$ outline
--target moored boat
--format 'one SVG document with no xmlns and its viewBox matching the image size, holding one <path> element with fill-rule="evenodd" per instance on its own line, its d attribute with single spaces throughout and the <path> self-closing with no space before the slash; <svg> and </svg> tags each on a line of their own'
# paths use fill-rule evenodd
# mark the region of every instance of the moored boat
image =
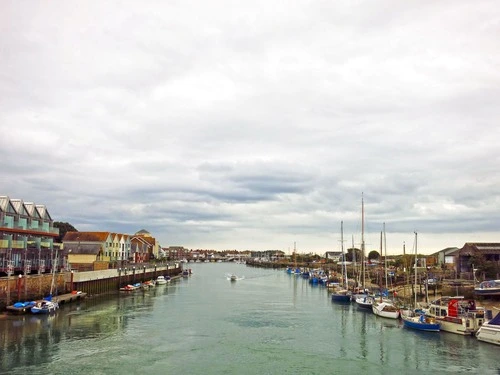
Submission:
<svg viewBox="0 0 500 375">
<path fill-rule="evenodd" d="M 386 318 L 393 319 L 398 319 L 400 316 L 400 312 L 398 308 L 391 302 L 387 301 L 374 301 L 372 306 L 372 310 L 375 315 Z"/>
<path fill-rule="evenodd" d="M 360 308 L 364 309 L 368 309 L 371 310 L 374 302 L 374 296 L 372 295 L 367 294 L 365 295 L 359 295 L 359 296 L 355 298 L 356 305 Z"/>
<path fill-rule="evenodd" d="M 158 276 L 156 280 L 156 284 L 161 285 L 163 285 L 167 283 L 168 281 L 163 275 L 159 275 L 161 276 Z"/>
<path fill-rule="evenodd" d="M 432 332 L 440 332 L 440 323 L 436 321 L 434 317 L 427 316 L 423 314 L 419 315 L 410 316 L 412 315 L 400 314 L 403 321 L 404 327 L 416 330 Z"/>
<path fill-rule="evenodd" d="M 140 282 L 135 284 L 129 284 L 125 286 L 120 288 L 119 290 L 122 291 L 134 291 L 140 288 L 141 286 Z"/>
<path fill-rule="evenodd" d="M 497 345 L 500 345 L 500 311 L 494 318 L 485 323 L 480 327 L 476 333 L 476 338 L 481 341 Z"/>
<path fill-rule="evenodd" d="M 466 299 L 462 296 L 458 296 L 452 297 L 448 296 L 444 296 L 430 303 L 429 307 L 425 310 L 427 315 L 434 317 L 440 324 L 440 330 L 463 335 L 474 335 L 484 323 L 485 317 L 485 312 L 484 308 L 476 306 L 476 301 L 472 299 Z"/>
<path fill-rule="evenodd" d="M 31 308 L 36 305 L 37 301 L 29 301 L 25 302 L 17 302 L 10 306 L 6 306 L 7 310 L 15 314 L 24 314 L 30 312 L 31 312 Z"/>
<path fill-rule="evenodd" d="M 331 298 L 332 302 L 343 303 L 350 303 L 351 301 L 351 296 L 352 298 L 351 292 L 345 289 L 340 289 L 332 293 Z"/>
<path fill-rule="evenodd" d="M 344 256 L 343 235 L 343 221 L 341 221 L 341 248 L 342 258 L 341 270 L 342 274 L 341 281 L 342 288 L 336 289 L 332 292 L 331 298 L 332 302 L 343 303 L 350 303 L 352 299 L 352 292 L 348 290 L 348 281 L 346 264 Z"/>
<path fill-rule="evenodd" d="M 488 280 L 490 281 L 485 281 L 481 282 L 478 286 L 474 288 L 474 292 L 476 295 L 483 296 L 500 296 L 500 280 Z"/>
<path fill-rule="evenodd" d="M 54 313 L 58 308 L 59 307 L 57 302 L 42 300 L 43 301 L 39 301 L 31 308 L 31 312 L 34 314 L 47 314 Z"/>
</svg>

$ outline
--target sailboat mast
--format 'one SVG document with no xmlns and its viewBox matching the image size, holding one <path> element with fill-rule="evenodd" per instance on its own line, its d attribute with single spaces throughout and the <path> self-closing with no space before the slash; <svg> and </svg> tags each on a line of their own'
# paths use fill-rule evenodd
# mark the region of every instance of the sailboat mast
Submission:
<svg viewBox="0 0 500 375">
<path fill-rule="evenodd" d="M 296 270 L 297 265 L 296 258 L 296 242 L 294 242 L 294 252 L 293 256 L 294 262 L 294 267 Z M 295 270 L 294 271 L 295 273 Z"/>
<path fill-rule="evenodd" d="M 358 287 L 359 285 L 359 274 L 357 270 L 356 251 L 355 252 L 354 241 L 354 235 L 352 235 L 352 246 L 353 264 L 353 271 L 355 283 L 355 287 Z"/>
<path fill-rule="evenodd" d="M 55 257 L 52 261 L 52 278 L 50 290 L 50 294 L 48 295 L 52 296 L 53 291 L 55 282 L 55 269 L 57 265 L 56 263 L 58 258 L 58 248 L 56 248 Z"/>
<path fill-rule="evenodd" d="M 362 194 L 362 228 L 361 249 L 361 253 L 362 263 L 361 267 L 362 273 L 362 280 L 363 292 L 366 288 L 365 287 L 365 272 L 366 274 L 365 267 L 365 251 L 364 230 L 364 201 L 363 192 Z"/>
<path fill-rule="evenodd" d="M 415 275 L 415 284 L 414 282 L 415 288 L 414 305 L 415 309 L 417 305 L 417 292 L 416 288 L 417 284 L 417 232 L 413 232 L 415 233 L 415 260 L 414 265 L 415 271 L 414 269 Z"/>
<path fill-rule="evenodd" d="M 344 284 L 344 288 L 347 288 L 347 278 L 346 271 L 344 274 L 345 262 L 344 252 L 343 237 L 343 221 L 341 221 L 341 244 L 342 262 L 341 273 L 342 277 L 342 281 Z"/>
<path fill-rule="evenodd" d="M 384 259 L 385 277 L 385 283 L 386 289 L 388 292 L 388 284 L 387 265 L 387 257 L 386 240 L 386 236 L 385 225 L 385 221 L 383 224 L 383 232 L 384 250 Z"/>
</svg>

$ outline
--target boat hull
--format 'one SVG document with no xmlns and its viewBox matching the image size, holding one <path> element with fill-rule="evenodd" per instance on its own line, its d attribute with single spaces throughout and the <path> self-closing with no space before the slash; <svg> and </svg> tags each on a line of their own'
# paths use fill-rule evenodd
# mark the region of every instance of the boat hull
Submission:
<svg viewBox="0 0 500 375">
<path fill-rule="evenodd" d="M 500 327 L 496 326 L 488 325 L 488 323 L 486 323 L 477 331 L 476 336 L 476 338 L 480 341 L 481 341 L 497 345 L 500 345 Z"/>
<path fill-rule="evenodd" d="M 491 280 L 487 281 L 484 281 L 480 283 L 478 287 L 474 288 L 474 292 L 476 295 L 483 296 L 500 296 L 500 280 Z"/>
<path fill-rule="evenodd" d="M 372 310 L 373 302 L 373 297 L 369 296 L 363 296 L 365 297 L 360 297 L 355 299 L 356 304 L 358 308 L 369 310 Z"/>
<path fill-rule="evenodd" d="M 423 319 L 419 316 L 413 317 L 402 316 L 404 326 L 408 328 L 421 331 L 434 332 L 440 332 L 440 324 L 433 319 Z"/>
<path fill-rule="evenodd" d="M 400 317 L 400 313 L 398 309 L 393 305 L 389 303 L 383 302 L 379 303 L 374 303 L 372 307 L 372 310 L 375 315 L 385 318 L 392 319 L 397 319 Z"/>
<path fill-rule="evenodd" d="M 468 323 L 466 318 L 457 318 L 460 319 L 454 322 L 444 319 L 436 319 L 440 324 L 440 330 L 443 331 L 462 335 L 466 336 L 469 335 L 473 335 L 477 332 L 477 328 L 475 328 L 474 323 L 470 321 Z"/>
<path fill-rule="evenodd" d="M 340 294 L 332 294 L 331 298 L 332 300 L 332 302 L 342 303 L 346 303 L 346 304 L 351 302 L 351 297 L 350 295 Z"/>
</svg>

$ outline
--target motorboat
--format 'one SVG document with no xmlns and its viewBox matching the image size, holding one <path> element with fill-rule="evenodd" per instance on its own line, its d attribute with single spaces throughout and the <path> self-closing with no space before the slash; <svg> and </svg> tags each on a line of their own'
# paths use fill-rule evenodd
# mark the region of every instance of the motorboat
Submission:
<svg viewBox="0 0 500 375">
<path fill-rule="evenodd" d="M 425 311 L 427 315 L 435 317 L 441 326 L 439 330 L 464 335 L 473 335 L 478 331 L 485 321 L 485 311 L 483 307 L 476 306 L 476 301 L 472 299 L 466 299 L 462 296 L 444 296 L 430 303 L 429 307 Z"/>
<path fill-rule="evenodd" d="M 168 282 L 170 278 L 168 280 L 164 277 L 166 276 L 161 275 L 159 276 L 158 276 L 156 280 L 156 284 L 161 285 L 167 284 L 167 282 Z"/>
<path fill-rule="evenodd" d="M 500 311 L 494 318 L 486 322 L 480 327 L 476 333 L 476 338 L 480 341 L 486 342 L 497 345 L 500 345 Z"/>
<path fill-rule="evenodd" d="M 154 281 L 156 280 L 150 280 L 143 282 L 141 285 L 142 288 L 145 289 L 149 289 L 155 287 L 156 282 Z"/>
<path fill-rule="evenodd" d="M 500 296 L 500 280 L 488 280 L 490 281 L 485 281 L 481 282 L 478 286 L 474 288 L 474 292 L 476 295 L 483 296 Z"/>
<path fill-rule="evenodd" d="M 135 284 L 129 284 L 125 286 L 120 288 L 119 290 L 122 291 L 134 291 L 140 288 L 141 286 L 140 282 Z"/>
<path fill-rule="evenodd" d="M 237 281 L 237 279 L 238 279 L 236 275 L 232 274 L 230 277 L 230 281 L 235 282 L 233 281 Z"/>
</svg>

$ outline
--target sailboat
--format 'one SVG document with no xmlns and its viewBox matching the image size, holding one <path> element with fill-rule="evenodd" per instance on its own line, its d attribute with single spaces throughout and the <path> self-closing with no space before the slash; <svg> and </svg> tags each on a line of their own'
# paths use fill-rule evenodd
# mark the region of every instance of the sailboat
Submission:
<svg viewBox="0 0 500 375">
<path fill-rule="evenodd" d="M 381 292 L 379 301 L 375 300 L 374 301 L 371 307 L 372 307 L 372 311 L 375 315 L 386 318 L 394 319 L 398 319 L 400 315 L 399 309 L 395 306 L 393 302 L 387 299 L 383 299 Z M 382 238 L 383 238 L 384 256 L 384 264 L 385 280 L 385 284 L 386 290 L 388 290 L 387 271 L 387 256 L 386 243 L 385 226 L 385 222 L 383 228 L 383 237 L 381 235 L 381 252 L 382 250 Z"/>
<path fill-rule="evenodd" d="M 342 280 L 341 282 L 342 288 L 334 291 L 331 296 L 332 302 L 349 303 L 352 297 L 352 293 L 348 289 L 348 279 L 347 274 L 346 263 L 344 255 L 343 234 L 343 222 L 341 222 L 341 245 L 342 261 L 341 270 Z"/>
<path fill-rule="evenodd" d="M 365 255 L 365 251 L 364 230 L 364 199 L 362 194 L 362 221 L 361 225 L 362 229 L 361 234 L 361 287 L 358 287 L 357 294 L 356 292 L 353 296 L 354 301 L 359 298 L 364 298 L 367 296 L 366 281 Z"/>
<path fill-rule="evenodd" d="M 55 283 L 55 277 L 56 263 L 58 254 L 58 250 L 56 247 L 55 259 L 54 257 L 52 268 L 52 278 L 49 296 L 43 298 L 43 300 L 39 301 L 30 309 L 33 314 L 48 314 L 53 313 L 60 307 L 56 301 L 52 301 L 52 295 Z"/>
<path fill-rule="evenodd" d="M 433 317 L 428 316 L 424 314 L 416 314 L 414 310 L 405 310 L 401 314 L 404 326 L 408 328 L 423 331 L 436 332 L 440 332 L 440 323 Z M 415 288 L 417 284 L 417 234 L 415 231 L 415 260 L 414 264 L 415 280 Z M 415 290 L 414 308 L 417 306 L 417 294 Z"/>
</svg>

